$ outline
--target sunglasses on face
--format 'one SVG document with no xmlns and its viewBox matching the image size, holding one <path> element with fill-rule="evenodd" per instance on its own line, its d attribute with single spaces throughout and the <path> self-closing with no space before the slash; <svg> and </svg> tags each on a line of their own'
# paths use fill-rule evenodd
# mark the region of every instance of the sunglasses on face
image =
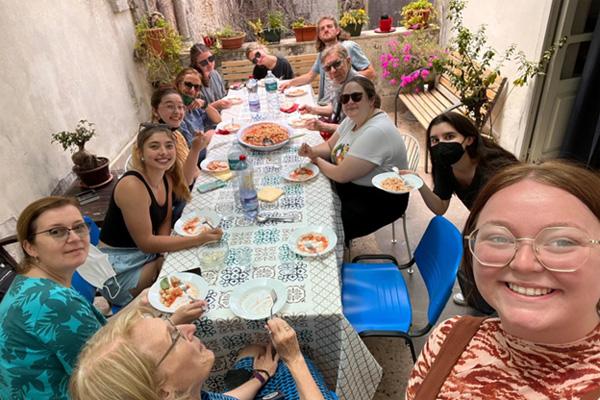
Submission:
<svg viewBox="0 0 600 400">
<path fill-rule="evenodd" d="M 251 61 L 253 64 L 257 64 L 261 57 L 262 56 L 260 52 L 257 51 Z"/>
<path fill-rule="evenodd" d="M 200 84 L 194 84 L 190 82 L 183 82 L 184 86 L 189 89 L 193 89 L 197 91 L 200 90 L 201 86 Z"/>
<path fill-rule="evenodd" d="M 351 98 L 354 103 L 357 103 L 361 101 L 363 97 L 363 93 L 361 92 L 352 92 L 354 93 L 346 94 L 342 94 L 340 97 L 342 105 L 343 104 L 347 104 Z"/>
<path fill-rule="evenodd" d="M 46 234 L 52 238 L 56 240 L 65 240 L 69 236 L 71 231 L 75 233 L 79 238 L 85 238 L 89 233 L 88 227 L 86 223 L 82 221 L 82 223 L 77 224 L 70 228 L 62 226 L 55 227 L 42 231 L 34 233 L 33 235 Z"/>
<path fill-rule="evenodd" d="M 332 68 L 333 69 L 338 70 L 342 64 L 342 60 L 337 60 L 323 67 L 326 72 L 330 72 Z"/>
<path fill-rule="evenodd" d="M 209 66 L 208 65 L 210 61 L 211 63 L 215 61 L 215 59 L 214 55 L 210 55 L 209 57 L 203 60 L 198 62 L 199 65 L 203 67 Z"/>
</svg>

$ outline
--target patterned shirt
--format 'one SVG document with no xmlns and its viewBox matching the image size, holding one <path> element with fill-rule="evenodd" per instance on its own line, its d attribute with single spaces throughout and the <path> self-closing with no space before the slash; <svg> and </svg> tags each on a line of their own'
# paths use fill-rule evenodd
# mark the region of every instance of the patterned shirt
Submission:
<svg viewBox="0 0 600 400">
<path fill-rule="evenodd" d="M 437 399 L 494 399 L 521 400 L 578 399 L 584 394 L 596 389 L 600 386 L 600 325 L 582 339 L 567 344 L 543 345 L 530 342 L 513 336 L 503 331 L 499 318 L 492 318 L 484 321 L 454 366 L 440 390 Z M 414 399 L 417 391 L 428 372 L 446 337 L 460 317 L 455 317 L 440 324 L 430 335 L 413 369 L 408 385 L 406 396 L 407 400 Z"/>
<path fill-rule="evenodd" d="M 52 280 L 18 275 L 0 304 L 0 398 L 5 400 L 14 399 L 68 399 L 67 391 L 69 377 L 74 367 L 79 351 L 85 343 L 107 320 L 89 303 L 73 289 L 62 286 Z"/>
<path fill-rule="evenodd" d="M 223 394 L 218 393 L 201 391 L 201 400 L 236 400 L 236 398 Z"/>
</svg>

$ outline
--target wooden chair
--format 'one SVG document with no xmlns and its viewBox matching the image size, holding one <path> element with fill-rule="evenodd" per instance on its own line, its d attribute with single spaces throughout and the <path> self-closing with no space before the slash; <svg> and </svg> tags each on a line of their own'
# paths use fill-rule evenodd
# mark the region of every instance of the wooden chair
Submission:
<svg viewBox="0 0 600 400">
<path fill-rule="evenodd" d="M 415 117 L 420 124 L 426 129 L 431 121 L 439 114 L 456 109 L 466 115 L 467 111 L 465 106 L 461 103 L 458 91 L 452 84 L 447 75 L 443 74 L 434 89 L 418 93 L 401 94 L 399 86 L 395 99 L 395 123 L 397 127 L 397 121 L 398 101 L 402 102 Z M 483 127 L 490 118 L 498 97 L 502 92 L 506 84 L 506 78 L 498 76 L 495 82 L 491 85 L 486 94 L 489 104 L 485 112 L 482 125 Z M 426 150 L 425 155 L 425 172 L 428 172 L 428 153 Z"/>
<path fill-rule="evenodd" d="M 287 58 L 291 65 L 293 69 L 296 77 L 310 71 L 319 53 L 310 53 L 308 54 L 292 55 Z M 319 89 L 320 79 L 315 79 L 312 83 L 313 90 L 318 96 Z"/>
</svg>

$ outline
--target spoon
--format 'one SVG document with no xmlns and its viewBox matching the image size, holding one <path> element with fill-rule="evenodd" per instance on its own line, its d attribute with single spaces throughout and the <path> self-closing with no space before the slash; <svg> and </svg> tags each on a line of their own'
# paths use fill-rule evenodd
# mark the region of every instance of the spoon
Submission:
<svg viewBox="0 0 600 400">
<path fill-rule="evenodd" d="M 265 146 L 269 146 L 274 144 L 274 143 L 270 138 L 266 137 L 264 139 L 263 137 L 262 144 Z"/>
<path fill-rule="evenodd" d="M 270 319 L 273 319 L 273 311 L 278 298 L 276 291 L 273 289 L 271 289 L 270 294 L 270 296 L 272 300 L 272 304 L 270 310 Z"/>
<path fill-rule="evenodd" d="M 257 222 L 262 223 L 269 221 L 290 222 L 294 222 L 294 218 L 292 217 L 277 217 L 258 214 L 256 218 Z"/>
<path fill-rule="evenodd" d="M 394 172 L 398 175 L 401 176 L 400 170 L 395 166 L 391 166 L 393 167 L 391 168 L 393 172 Z"/>
</svg>

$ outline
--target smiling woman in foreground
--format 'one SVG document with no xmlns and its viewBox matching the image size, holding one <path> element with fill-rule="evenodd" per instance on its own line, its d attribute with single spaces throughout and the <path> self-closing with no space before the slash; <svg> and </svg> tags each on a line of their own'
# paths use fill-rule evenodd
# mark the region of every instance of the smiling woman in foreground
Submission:
<svg viewBox="0 0 600 400">
<path fill-rule="evenodd" d="M 600 195 L 600 175 L 565 162 L 553 161 L 538 165 L 516 165 L 499 172 L 481 191 L 473 206 L 465 227 L 465 264 L 467 273 L 473 276 L 478 290 L 486 301 L 497 310 L 499 318 L 490 318 L 474 326 L 474 335 L 463 328 L 466 318 L 455 317 L 439 325 L 429 338 L 413 370 L 407 391 L 407 399 L 431 398 L 432 393 L 439 399 L 480 399 L 499 398 L 522 399 L 597 399 L 600 395 L 600 318 L 598 312 L 600 297 Z M 450 371 L 439 366 L 442 359 L 450 360 L 454 348 L 458 357 Z M 458 336 L 468 338 L 465 346 L 456 346 Z M 432 390 L 436 381 L 440 384 L 437 396 Z"/>
</svg>

